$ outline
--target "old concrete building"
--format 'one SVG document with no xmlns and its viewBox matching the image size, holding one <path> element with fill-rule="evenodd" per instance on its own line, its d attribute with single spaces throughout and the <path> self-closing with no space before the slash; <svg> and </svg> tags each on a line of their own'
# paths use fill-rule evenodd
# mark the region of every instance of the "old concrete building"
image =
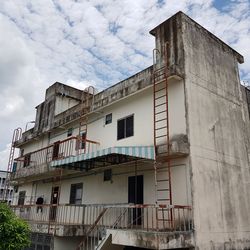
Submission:
<svg viewBox="0 0 250 250">
<path fill-rule="evenodd" d="M 13 146 L 20 149 L 20 156 L 15 160 L 16 164 L 10 179 L 18 188 L 15 201 L 12 207 L 16 214 L 29 222 L 33 232 L 31 249 L 73 250 L 78 249 L 197 249 L 250 249 L 250 195 L 249 188 L 250 180 L 249 157 L 249 110 L 250 90 L 240 85 L 238 65 L 244 61 L 241 55 L 183 13 L 179 12 L 149 32 L 155 37 L 156 46 L 152 66 L 98 93 L 93 87 L 83 90 L 76 89 L 58 82 L 47 88 L 44 102 L 37 106 L 35 127 L 23 133 L 21 138 L 14 142 Z"/>
<path fill-rule="evenodd" d="M 6 183 L 7 173 L 6 171 L 0 170 L 0 200 L 4 200 L 3 199 L 8 203 L 11 204 L 13 196 L 13 191 L 14 193 L 13 187 L 11 186 L 6 187 Z M 6 189 L 8 190 L 5 190 Z"/>
</svg>

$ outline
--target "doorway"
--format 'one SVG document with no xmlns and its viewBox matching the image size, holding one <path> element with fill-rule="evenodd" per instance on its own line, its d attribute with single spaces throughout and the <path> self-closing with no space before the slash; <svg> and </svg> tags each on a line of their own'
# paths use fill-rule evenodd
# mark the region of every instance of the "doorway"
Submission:
<svg viewBox="0 0 250 250">
<path fill-rule="evenodd" d="M 57 206 L 59 202 L 59 186 L 54 186 L 53 188 L 52 186 L 51 199 L 51 204 L 50 202 L 51 206 L 50 209 L 49 218 L 51 221 L 55 221 L 57 212 Z"/>
<path fill-rule="evenodd" d="M 128 177 L 128 203 L 137 204 L 143 204 L 143 175 L 139 175 L 137 176 L 132 176 Z M 130 223 L 133 225 L 141 225 L 142 221 L 142 208 L 134 208 L 131 213 L 130 218 Z"/>
<path fill-rule="evenodd" d="M 54 143 L 53 148 L 52 156 L 52 160 L 57 160 L 59 156 L 59 153 L 60 141 L 58 141 Z"/>
</svg>

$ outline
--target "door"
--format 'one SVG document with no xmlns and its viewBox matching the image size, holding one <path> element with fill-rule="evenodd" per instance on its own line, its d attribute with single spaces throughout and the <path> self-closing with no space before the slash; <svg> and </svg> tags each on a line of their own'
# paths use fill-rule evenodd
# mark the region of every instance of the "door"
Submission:
<svg viewBox="0 0 250 250">
<path fill-rule="evenodd" d="M 54 160 L 58 159 L 59 153 L 59 151 L 60 141 L 58 141 L 54 143 L 53 147 L 52 160 Z"/>
<path fill-rule="evenodd" d="M 140 176 L 132 176 L 128 177 L 128 203 L 139 204 L 143 204 L 143 175 L 138 175 Z M 134 208 L 130 216 L 130 224 L 135 225 L 141 225 L 142 221 L 142 209 L 140 208 Z"/>
<path fill-rule="evenodd" d="M 51 203 L 49 218 L 51 221 L 55 221 L 57 212 L 57 206 L 59 202 L 59 187 L 57 186 L 53 187 L 52 188 L 51 197 L 51 201 L 50 205 Z"/>
<path fill-rule="evenodd" d="M 19 192 L 18 201 L 18 205 L 24 205 L 25 201 L 26 191 L 21 191 Z"/>
</svg>

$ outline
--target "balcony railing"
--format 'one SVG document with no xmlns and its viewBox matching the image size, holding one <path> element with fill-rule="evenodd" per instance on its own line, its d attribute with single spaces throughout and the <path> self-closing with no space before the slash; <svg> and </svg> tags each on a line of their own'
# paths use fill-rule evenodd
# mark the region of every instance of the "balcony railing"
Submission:
<svg viewBox="0 0 250 250">
<path fill-rule="evenodd" d="M 121 204 L 121 205 L 65 205 L 21 205 L 12 206 L 12 209 L 16 215 L 24 219 L 32 224 L 69 225 L 76 225 L 74 226 L 82 225 L 87 227 L 91 227 L 99 216 L 102 215 L 98 222 L 98 226 L 107 229 L 115 229 L 153 231 L 188 231 L 192 230 L 192 211 L 190 206 L 172 206 L 140 205 Z M 172 217 L 172 221 L 170 221 L 170 213 Z"/>
<path fill-rule="evenodd" d="M 62 141 L 58 141 L 53 144 L 38 150 L 32 152 L 20 157 L 16 158 L 13 168 L 12 179 L 14 179 L 44 173 L 49 171 L 54 170 L 49 167 L 48 163 L 53 161 L 67 158 L 72 156 L 76 156 L 81 154 L 90 153 L 94 152 L 98 150 L 100 143 L 86 139 L 84 139 L 77 137 L 71 137 Z"/>
</svg>

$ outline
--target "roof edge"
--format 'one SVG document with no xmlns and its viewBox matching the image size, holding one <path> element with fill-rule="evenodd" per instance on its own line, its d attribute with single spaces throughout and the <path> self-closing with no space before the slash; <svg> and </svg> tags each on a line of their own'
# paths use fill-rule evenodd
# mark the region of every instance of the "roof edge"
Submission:
<svg viewBox="0 0 250 250">
<path fill-rule="evenodd" d="M 223 46 L 225 46 L 233 53 L 237 60 L 240 64 L 244 63 L 244 59 L 243 55 L 242 55 L 230 46 L 215 35 L 211 32 L 209 31 L 186 14 L 181 11 L 178 12 L 151 30 L 149 33 L 154 36 L 156 35 L 156 30 L 162 25 L 166 22 L 167 22 L 172 19 L 176 17 L 177 16 L 181 16 L 185 18 L 186 20 L 191 22 L 196 26 L 204 31 L 213 39 L 219 44 L 220 44 Z"/>
</svg>

